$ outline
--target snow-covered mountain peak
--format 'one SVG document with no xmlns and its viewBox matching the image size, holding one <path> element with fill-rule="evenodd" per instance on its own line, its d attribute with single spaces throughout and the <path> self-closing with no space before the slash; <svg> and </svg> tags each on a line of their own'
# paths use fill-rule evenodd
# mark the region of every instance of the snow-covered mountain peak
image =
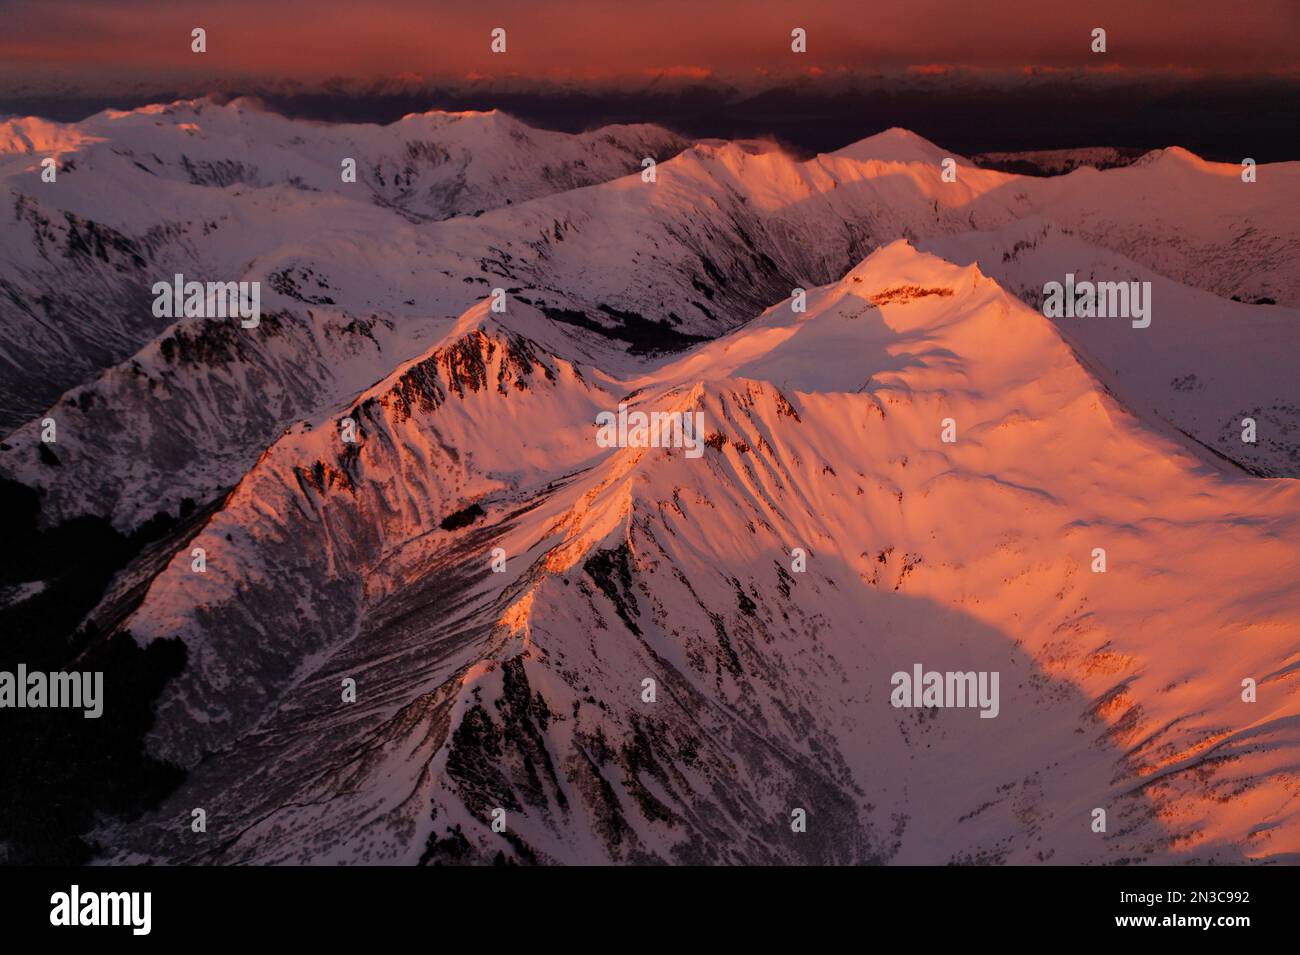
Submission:
<svg viewBox="0 0 1300 955">
<path fill-rule="evenodd" d="M 914 162 L 937 163 L 949 157 L 965 162 L 959 156 L 945 150 L 921 136 L 904 128 L 892 127 L 881 132 L 857 141 L 832 152 L 831 156 L 867 161 L 899 162 L 906 163 Z"/>
<path fill-rule="evenodd" d="M 1240 180 L 1242 169 L 1241 163 L 1217 162 L 1204 159 L 1192 151 L 1180 146 L 1170 146 L 1153 150 L 1136 159 L 1131 165 L 1135 167 L 1153 167 L 1167 174 L 1192 173 L 1231 178 Z"/>
<path fill-rule="evenodd" d="M 90 144 L 104 142 L 105 138 L 86 133 L 76 127 L 39 118 L 29 117 L 12 117 L 0 120 L 0 164 L 5 163 L 10 157 L 23 156 L 51 156 L 57 158 L 84 148 Z"/>
<path fill-rule="evenodd" d="M 860 392 L 907 365 L 942 364 L 959 342 L 1007 339 L 1009 352 L 1054 335 L 1047 323 L 973 266 L 959 266 L 917 250 L 905 240 L 898 240 L 870 255 L 835 282 L 783 301 L 734 332 L 699 347 L 634 383 L 638 387 L 701 378 L 735 377 L 766 380 L 805 392 Z"/>
</svg>

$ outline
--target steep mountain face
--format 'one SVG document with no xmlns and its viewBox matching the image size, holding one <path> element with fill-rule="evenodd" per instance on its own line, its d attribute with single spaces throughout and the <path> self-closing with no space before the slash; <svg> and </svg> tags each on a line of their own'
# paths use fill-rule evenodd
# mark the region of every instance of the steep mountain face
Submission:
<svg viewBox="0 0 1300 955">
<path fill-rule="evenodd" d="M 1300 306 L 1300 276 L 1294 266 L 1300 250 L 1300 224 L 1291 212 L 1300 196 L 1300 161 L 1256 167 L 1256 182 L 1243 182 L 1241 164 L 1208 162 L 1177 146 L 1150 153 L 1127 167 L 1099 172 L 1085 167 L 1067 176 L 1042 180 L 1037 200 L 1043 216 L 1093 244 L 1124 256 L 1178 282 L 1228 298 L 1254 302 L 1262 298 L 1293 307 Z"/>
<path fill-rule="evenodd" d="M 311 414 L 323 403 L 342 401 L 379 378 L 407 347 L 390 320 L 347 318 L 332 309 L 267 313 L 253 332 L 228 319 L 184 321 L 123 365 L 104 373 L 95 383 L 70 390 L 46 416 L 59 424 L 55 443 L 41 444 L 42 418 L 19 428 L 0 448 L 0 458 L 22 482 L 44 489 L 43 512 L 50 522 L 89 512 L 112 517 L 120 527 L 136 527 L 160 511 L 176 513 L 184 502 L 209 502 L 225 493 L 284 429 L 284 423 Z M 29 449 L 40 449 L 38 453 L 18 456 Z"/>
<path fill-rule="evenodd" d="M 9 431 L 69 388 L 128 358 L 172 323 L 153 314 L 151 286 L 178 273 L 203 281 L 260 280 L 283 295 L 287 304 L 329 304 L 339 293 L 310 271 L 277 260 L 305 234 L 331 246 L 330 275 L 353 291 L 361 291 L 343 266 L 401 253 L 416 223 L 466 215 L 608 180 L 641 170 L 643 158 L 667 159 L 687 144 L 677 136 L 654 126 L 613 126 L 574 136 L 532 129 L 499 112 L 412 115 L 388 126 L 315 124 L 292 121 L 236 101 L 224 107 L 203 100 L 97 114 L 81 123 L 65 125 L 30 118 L 0 122 L 0 203 L 6 217 L 0 254 L 0 429 Z M 413 293 L 358 305 L 358 309 L 401 308 Z M 41 160 L 56 159 L 57 181 L 43 182 Z M 355 161 L 355 180 L 344 182 L 344 159 Z M 423 258 L 419 252 L 402 256 L 407 263 Z"/>
<path fill-rule="evenodd" d="M 68 211 L 47 208 L 33 195 L 4 190 L 3 258 L 0 262 L 0 430 L 7 432 L 53 402 L 62 392 L 128 356 L 133 349 L 164 328 L 168 321 L 153 318 L 149 290 L 155 276 L 181 270 L 186 257 L 172 249 L 177 231 L 165 225 L 131 235 Z"/>
<path fill-rule="evenodd" d="M 806 313 L 783 301 L 743 328 L 654 370 L 620 379 L 559 356 L 566 342 L 538 312 L 470 310 L 439 344 L 332 414 L 277 440 L 193 540 L 210 554 L 207 574 L 180 553 L 152 584 L 128 625 L 138 639 L 181 634 L 192 662 L 165 692 L 150 749 L 191 769 L 183 788 L 143 824 L 98 833 L 122 858 L 228 862 L 339 861 L 1050 862 L 1264 860 L 1294 852 L 1299 822 L 1287 794 L 1295 749 L 1297 505 L 1296 487 L 1221 467 L 1128 412 L 1082 367 L 1052 325 L 973 267 L 958 267 L 895 242 L 809 297 Z M 707 439 L 698 458 L 681 448 L 599 447 L 594 420 L 623 400 L 635 410 L 703 412 Z M 891 706 L 891 674 L 925 668 L 1000 673 L 1000 712 Z M 196 805 L 209 812 L 204 836 L 177 823 Z M 1241 702 L 1241 679 L 1259 682 L 1259 703 Z M 1108 811 L 1107 833 L 1090 831 L 1093 809 Z M 357 444 L 342 441 L 342 419 L 356 421 Z M 1095 547 L 1107 549 L 1107 571 L 1095 574 Z M 807 832 L 791 831 L 794 811 L 805 811 Z"/>
</svg>

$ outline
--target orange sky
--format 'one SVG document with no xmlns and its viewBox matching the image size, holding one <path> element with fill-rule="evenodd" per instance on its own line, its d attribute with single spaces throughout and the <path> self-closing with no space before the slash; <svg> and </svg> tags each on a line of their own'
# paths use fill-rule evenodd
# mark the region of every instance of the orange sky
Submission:
<svg viewBox="0 0 1300 955">
<path fill-rule="evenodd" d="M 311 80 L 333 75 L 360 77 L 410 72 L 428 76 L 498 75 L 599 77 L 634 76 L 668 69 L 685 76 L 813 69 L 898 70 L 959 64 L 982 69 L 1066 68 L 1155 69 L 1256 74 L 1300 71 L 1300 0 L 1225 0 L 1212 4 L 1182 0 L 819 0 L 805 3 L 769 0 L 578 0 L 445 3 L 428 0 L 315 0 L 311 3 L 272 0 L 0 0 L 0 63 L 7 82 L 56 79 L 82 86 L 108 79 L 149 80 L 201 76 L 251 76 Z M 208 29 L 209 53 L 198 57 L 189 51 L 189 30 L 196 25 Z M 800 58 L 789 52 L 789 34 L 796 25 L 807 29 L 809 52 Z M 498 25 L 508 30 L 508 53 L 496 57 L 489 52 L 489 31 Z M 1094 26 L 1107 28 L 1109 49 L 1104 62 L 1088 49 Z"/>
</svg>

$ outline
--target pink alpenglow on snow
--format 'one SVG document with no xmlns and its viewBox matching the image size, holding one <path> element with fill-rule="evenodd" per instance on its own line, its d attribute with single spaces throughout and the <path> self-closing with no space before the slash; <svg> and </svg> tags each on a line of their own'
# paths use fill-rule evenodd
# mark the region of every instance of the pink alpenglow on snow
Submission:
<svg viewBox="0 0 1300 955">
<path fill-rule="evenodd" d="M 133 686 L 142 716 L 79 721 L 104 734 L 69 758 L 70 780 L 98 779 L 104 763 L 150 786 L 126 815 L 89 802 L 57 823 L 85 860 L 179 864 L 492 863 L 1278 863 L 1300 855 L 1294 768 L 1300 751 L 1300 403 L 1294 365 L 1300 346 L 1300 163 L 1214 163 L 1172 147 L 1105 170 L 1052 155 L 1065 174 L 1027 176 L 986 167 L 898 127 L 826 152 L 796 157 L 771 141 L 695 140 L 654 125 L 614 125 L 575 134 L 538 129 L 499 111 L 427 111 L 386 124 L 305 122 L 248 102 L 198 99 L 95 114 L 74 124 L 13 117 L 0 123 L 0 286 L 0 492 L 19 558 L 0 566 L 0 612 L 46 671 L 102 672 L 106 716 Z M 0 847 L 36 859 L 44 791 L 1 820 Z"/>
</svg>

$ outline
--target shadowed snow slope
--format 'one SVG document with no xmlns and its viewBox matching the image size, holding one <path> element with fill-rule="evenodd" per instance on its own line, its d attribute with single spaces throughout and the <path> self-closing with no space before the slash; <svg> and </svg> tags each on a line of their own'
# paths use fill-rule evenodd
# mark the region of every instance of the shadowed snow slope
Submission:
<svg viewBox="0 0 1300 955">
<path fill-rule="evenodd" d="M 422 861 L 995 862 L 1245 861 L 1291 858 L 1300 848 L 1296 803 L 1299 489 L 1208 463 L 1185 442 L 1132 416 L 1078 362 L 1053 325 L 973 267 L 959 267 L 895 241 L 808 297 L 806 313 L 778 303 L 744 327 L 647 372 L 608 374 L 563 357 L 568 339 L 533 308 L 471 309 L 429 350 L 330 413 L 293 427 L 269 448 L 193 540 L 208 551 L 208 573 L 195 575 L 184 552 L 154 580 L 127 625 L 140 640 L 180 634 L 190 649 L 188 668 L 165 691 L 150 748 L 190 767 L 184 787 L 143 823 L 96 834 L 121 859 L 244 862 Z M 634 410 L 703 412 L 707 442 L 699 458 L 680 448 L 599 447 L 594 420 L 623 400 Z M 891 674 L 913 668 L 999 673 L 999 710 L 891 707 Z M 208 809 L 208 833 L 197 839 L 178 823 L 195 804 Z M 1259 682 L 1258 703 L 1241 702 L 1244 678 Z M 357 421 L 357 444 L 341 441 L 343 417 Z M 807 812 L 807 833 L 791 832 L 793 810 Z M 1095 808 L 1107 811 L 1106 833 L 1090 831 Z M 1106 573 L 1092 573 L 1095 547 L 1106 549 Z M 356 681 L 356 703 L 339 701 L 347 679 Z M 506 832 L 490 829 L 495 809 L 505 810 Z"/>
</svg>

